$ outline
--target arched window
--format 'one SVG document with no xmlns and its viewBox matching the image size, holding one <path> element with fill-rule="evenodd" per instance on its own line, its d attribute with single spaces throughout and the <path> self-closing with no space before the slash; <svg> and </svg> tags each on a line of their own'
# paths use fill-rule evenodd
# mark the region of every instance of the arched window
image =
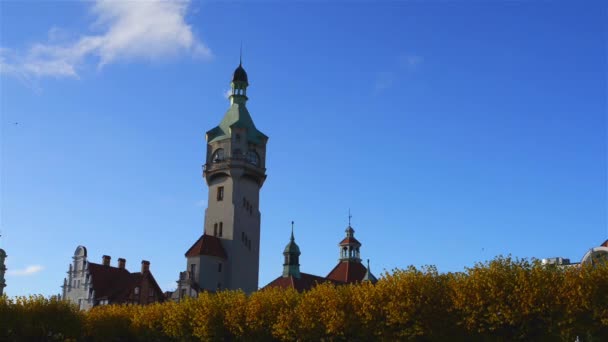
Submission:
<svg viewBox="0 0 608 342">
<path fill-rule="evenodd" d="M 247 162 L 256 166 L 260 165 L 259 164 L 259 158 L 258 154 L 254 151 L 248 151 L 247 156 Z"/>
<path fill-rule="evenodd" d="M 224 154 L 224 149 L 220 148 L 213 153 L 212 160 L 215 163 L 223 161 L 225 157 Z"/>
</svg>

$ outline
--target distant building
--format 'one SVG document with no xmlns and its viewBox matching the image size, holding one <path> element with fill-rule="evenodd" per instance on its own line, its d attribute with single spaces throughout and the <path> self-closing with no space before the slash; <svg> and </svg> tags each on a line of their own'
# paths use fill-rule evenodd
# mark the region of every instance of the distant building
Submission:
<svg viewBox="0 0 608 342">
<path fill-rule="evenodd" d="M 3 294 L 3 291 L 6 286 L 5 275 L 5 273 L 7 269 L 5 265 L 5 260 L 7 256 L 6 252 L 2 249 L 0 249 L 0 296 L 4 295 Z"/>
<path fill-rule="evenodd" d="M 256 127 L 246 105 L 248 98 L 246 94 L 249 83 L 247 73 L 240 63 L 234 72 L 231 83 L 230 106 L 219 125 L 206 132 L 207 153 L 203 172 L 203 176 L 209 188 L 208 206 L 205 212 L 204 226 L 202 234 L 186 252 L 186 270 L 180 274 L 177 284 L 177 289 L 171 296 L 173 300 L 195 296 L 202 291 L 213 291 L 225 289 L 242 289 L 246 294 L 258 290 L 260 231 L 261 214 L 259 210 L 259 194 L 266 178 L 265 168 L 267 136 Z"/>
<path fill-rule="evenodd" d="M 584 255 L 582 259 L 581 264 L 588 264 L 592 265 L 602 263 L 608 263 L 608 240 L 605 240 L 600 246 L 592 248 Z"/>
<path fill-rule="evenodd" d="M 274 287 L 285 288 L 292 288 L 300 292 L 308 290 L 317 285 L 322 283 L 329 282 L 338 285 L 368 281 L 376 283 L 377 279 L 371 272 L 369 268 L 369 260 L 367 268 L 361 264 L 361 260 L 359 256 L 359 250 L 361 243 L 354 238 L 354 229 L 349 225 L 346 230 L 347 236 L 340 243 L 340 259 L 338 265 L 331 271 L 327 277 L 323 277 L 300 272 L 299 256 L 301 255 L 300 248 L 295 242 L 292 223 L 292 231 L 290 241 L 285 248 L 283 253 L 284 257 L 283 271 L 282 275 L 269 283 L 263 288 L 270 288 Z"/>
<path fill-rule="evenodd" d="M 345 229 L 346 237 L 339 243 L 340 253 L 340 257 L 338 263 L 326 277 L 330 279 L 346 283 L 360 282 L 364 280 L 368 280 L 375 284 L 377 280 L 369 270 L 369 260 L 367 269 L 361 262 L 360 253 L 361 244 L 354 236 L 354 231 L 349 222 L 349 226 Z"/>
<path fill-rule="evenodd" d="M 600 263 L 604 263 L 608 262 L 608 240 L 605 240 L 600 246 L 591 248 L 584 255 L 580 262 L 571 262 L 570 259 L 561 257 L 545 258 L 540 261 L 544 265 L 553 265 L 567 267 L 577 266 L 584 265 L 592 265 Z"/>
<path fill-rule="evenodd" d="M 78 305 L 81 310 L 87 310 L 97 305 L 120 304 L 146 304 L 163 301 L 165 296 L 156 281 L 149 268 L 150 262 L 145 260 L 141 261 L 141 272 L 130 273 L 126 268 L 126 260 L 122 258 L 118 259 L 117 267 L 110 266 L 111 257 L 106 255 L 102 256 L 102 265 L 87 261 L 87 249 L 83 246 L 78 246 L 73 257 L 73 262 L 69 265 L 68 276 L 64 281 L 62 288 L 62 299 L 70 301 Z"/>
</svg>

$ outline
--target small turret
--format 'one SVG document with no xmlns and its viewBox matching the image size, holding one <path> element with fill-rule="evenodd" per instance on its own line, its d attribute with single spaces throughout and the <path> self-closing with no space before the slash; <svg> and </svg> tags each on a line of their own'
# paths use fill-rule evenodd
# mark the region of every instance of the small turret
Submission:
<svg viewBox="0 0 608 342">
<path fill-rule="evenodd" d="M 292 229 L 290 241 L 285 248 L 283 253 L 284 255 L 284 262 L 283 277 L 287 277 L 292 276 L 296 278 L 300 278 L 299 261 L 299 257 L 301 254 L 299 247 L 295 242 L 294 233 L 294 223 L 292 220 Z"/>
<path fill-rule="evenodd" d="M 245 103 L 248 99 L 246 95 L 247 88 L 249 84 L 248 81 L 248 77 L 246 72 L 242 65 L 242 60 L 241 60 L 238 67 L 235 69 L 231 83 L 231 89 L 230 102 L 231 104 L 236 103 Z"/>
<path fill-rule="evenodd" d="M 367 269 L 365 275 L 362 280 L 362 282 L 370 282 L 373 284 L 377 283 L 377 279 L 371 272 L 369 259 L 367 259 Z"/>
</svg>

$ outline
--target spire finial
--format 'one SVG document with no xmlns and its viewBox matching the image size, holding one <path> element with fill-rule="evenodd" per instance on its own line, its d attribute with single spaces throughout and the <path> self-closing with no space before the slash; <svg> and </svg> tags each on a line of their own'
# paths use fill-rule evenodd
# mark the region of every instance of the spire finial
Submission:
<svg viewBox="0 0 608 342">
<path fill-rule="evenodd" d="M 242 42 L 241 40 L 240 49 L 239 64 L 239 66 L 242 66 Z"/>
<path fill-rule="evenodd" d="M 348 221 L 348 225 L 351 226 L 351 219 L 352 217 L 350 208 L 349 207 Z"/>
<path fill-rule="evenodd" d="M 294 241 L 294 221 L 291 221 L 291 241 Z"/>
<path fill-rule="evenodd" d="M 367 259 L 367 269 L 369 273 L 370 271 L 370 261 L 371 260 Z"/>
</svg>

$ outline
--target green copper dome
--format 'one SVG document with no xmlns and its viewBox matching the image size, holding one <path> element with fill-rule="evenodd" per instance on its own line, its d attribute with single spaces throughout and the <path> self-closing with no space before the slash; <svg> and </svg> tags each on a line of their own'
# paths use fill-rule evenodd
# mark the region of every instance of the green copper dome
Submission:
<svg viewBox="0 0 608 342">
<path fill-rule="evenodd" d="M 240 65 L 235 69 L 233 76 L 232 82 L 236 83 L 237 82 L 242 82 L 247 84 L 248 86 L 248 77 L 246 72 L 242 66 L 242 64 L 238 64 Z"/>
<path fill-rule="evenodd" d="M 291 238 L 289 243 L 286 246 L 284 250 L 284 255 L 285 253 L 290 254 L 294 254 L 301 255 L 299 247 L 295 242 L 295 240 L 292 232 Z"/>
</svg>

